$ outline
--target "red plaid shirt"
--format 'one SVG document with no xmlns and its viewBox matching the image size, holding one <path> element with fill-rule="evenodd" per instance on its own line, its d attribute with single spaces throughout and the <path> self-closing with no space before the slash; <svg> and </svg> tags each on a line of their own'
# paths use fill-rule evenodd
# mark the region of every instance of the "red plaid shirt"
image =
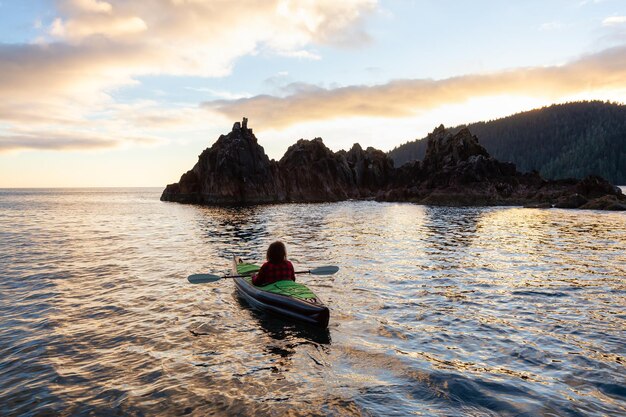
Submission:
<svg viewBox="0 0 626 417">
<path fill-rule="evenodd" d="M 294 268 L 291 262 L 287 260 L 283 261 L 283 262 L 276 264 L 269 262 L 265 262 L 261 267 L 257 274 L 252 276 L 252 283 L 257 286 L 263 286 L 282 280 L 290 280 L 295 281 L 295 275 Z"/>
</svg>

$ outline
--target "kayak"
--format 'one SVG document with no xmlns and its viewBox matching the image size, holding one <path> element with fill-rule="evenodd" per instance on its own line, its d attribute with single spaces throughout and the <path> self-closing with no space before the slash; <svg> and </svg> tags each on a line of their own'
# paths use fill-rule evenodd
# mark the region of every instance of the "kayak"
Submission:
<svg viewBox="0 0 626 417">
<path fill-rule="evenodd" d="M 251 275 L 259 270 L 260 266 L 242 261 L 241 257 L 234 257 L 232 269 L 234 275 L 244 275 L 245 277 L 234 279 L 238 293 L 253 307 L 291 319 L 308 323 L 324 328 L 328 327 L 329 317 L 329 309 L 306 285 L 288 280 L 279 281 L 268 285 L 258 287 L 252 284 Z"/>
</svg>

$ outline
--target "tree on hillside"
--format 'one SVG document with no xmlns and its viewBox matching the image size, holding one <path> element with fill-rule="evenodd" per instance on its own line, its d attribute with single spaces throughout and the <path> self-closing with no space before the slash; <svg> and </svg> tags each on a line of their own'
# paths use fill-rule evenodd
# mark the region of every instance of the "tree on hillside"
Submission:
<svg viewBox="0 0 626 417">
<path fill-rule="evenodd" d="M 526 172 L 537 169 L 544 177 L 551 179 L 571 177 L 580 178 L 590 174 L 599 175 L 616 184 L 626 184 L 626 105 L 596 101 L 584 101 L 550 106 L 487 122 L 479 122 L 447 129 L 453 134 L 465 126 L 477 136 L 480 142 L 496 160 L 515 162 L 519 171 Z M 389 152 L 397 167 L 412 160 L 422 160 L 426 149 L 426 139 L 420 139 L 402 145 Z"/>
</svg>

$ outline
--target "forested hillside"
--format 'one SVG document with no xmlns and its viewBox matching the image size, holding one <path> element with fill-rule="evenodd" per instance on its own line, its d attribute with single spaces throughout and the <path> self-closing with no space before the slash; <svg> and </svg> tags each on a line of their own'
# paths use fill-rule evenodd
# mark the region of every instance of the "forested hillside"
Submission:
<svg viewBox="0 0 626 417">
<path fill-rule="evenodd" d="M 509 161 L 515 163 L 520 172 L 538 170 L 544 178 L 553 179 L 570 177 L 581 178 L 590 174 L 600 175 L 615 184 L 626 184 L 626 105 L 596 101 L 555 105 L 517 114 L 504 118 L 487 122 L 481 122 L 449 128 L 453 133 L 467 126 L 492 156 L 501 161 Z M 411 160 L 421 160 L 425 154 L 426 144 L 425 138 L 401 145 L 389 152 L 397 167 Z"/>
</svg>

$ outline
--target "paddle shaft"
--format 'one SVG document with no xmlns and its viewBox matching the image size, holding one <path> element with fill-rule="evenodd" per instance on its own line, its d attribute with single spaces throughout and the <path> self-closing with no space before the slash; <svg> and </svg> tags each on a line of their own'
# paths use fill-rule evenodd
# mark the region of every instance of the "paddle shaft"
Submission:
<svg viewBox="0 0 626 417">
<path fill-rule="evenodd" d="M 253 274 L 248 274 L 250 275 L 238 275 L 222 276 L 219 278 L 243 278 L 251 276 Z M 310 274 L 311 272 L 311 270 L 306 270 L 308 271 L 295 271 L 294 274 Z"/>
<path fill-rule="evenodd" d="M 212 274 L 193 274 L 188 277 L 188 282 L 195 284 L 215 282 L 223 278 L 245 278 L 251 275 L 240 275 L 220 276 Z M 338 271 L 340 267 L 334 266 L 322 266 L 310 270 L 302 271 L 296 271 L 295 274 L 302 274 L 325 275 L 332 275 Z"/>
</svg>

